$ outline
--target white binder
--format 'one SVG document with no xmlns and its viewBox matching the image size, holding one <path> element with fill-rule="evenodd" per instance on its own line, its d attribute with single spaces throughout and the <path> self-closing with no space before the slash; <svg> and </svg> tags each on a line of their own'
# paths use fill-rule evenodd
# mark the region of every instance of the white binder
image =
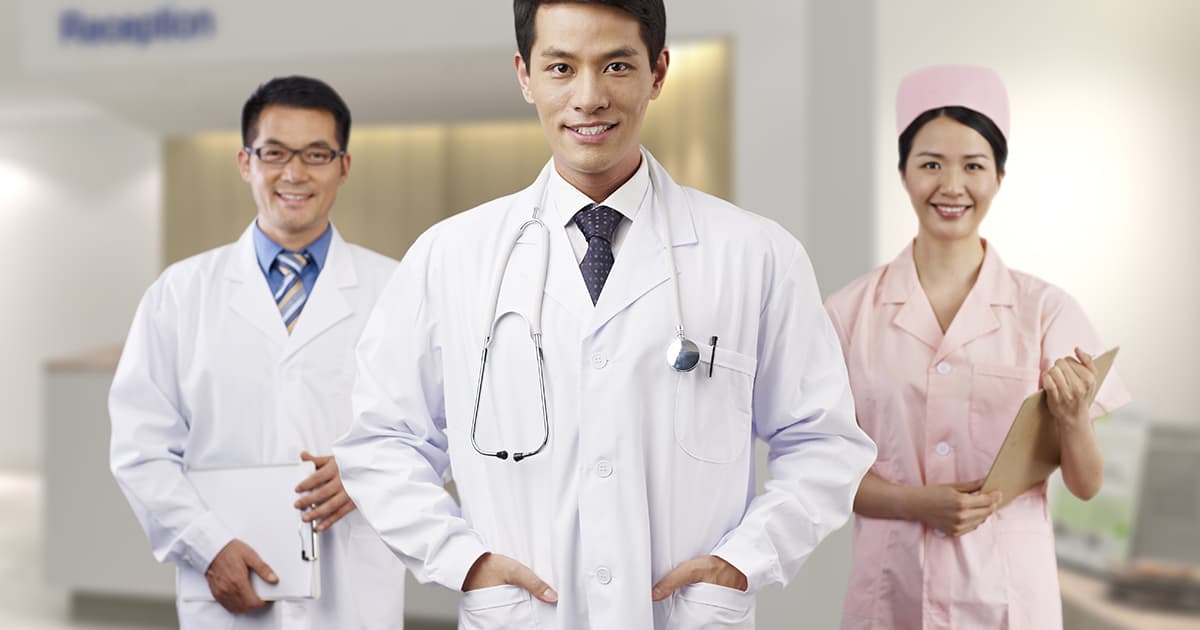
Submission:
<svg viewBox="0 0 1200 630">
<path fill-rule="evenodd" d="M 315 464 L 305 461 L 292 464 L 212 469 L 191 469 L 185 475 L 205 503 L 230 530 L 235 537 L 247 543 L 274 571 L 279 579 L 277 584 L 268 584 L 251 571 L 251 586 L 262 600 L 313 599 L 320 597 L 320 569 L 317 554 L 318 539 L 313 524 L 301 522 L 301 511 L 293 507 L 298 495 L 294 488 L 315 471 Z M 214 600 L 203 572 L 181 562 L 179 569 L 178 593 L 183 600 Z"/>
</svg>

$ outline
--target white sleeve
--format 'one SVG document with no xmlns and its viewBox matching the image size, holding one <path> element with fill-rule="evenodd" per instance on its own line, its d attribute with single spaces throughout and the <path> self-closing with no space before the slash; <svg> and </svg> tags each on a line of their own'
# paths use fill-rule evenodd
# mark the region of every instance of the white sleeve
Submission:
<svg viewBox="0 0 1200 630">
<path fill-rule="evenodd" d="M 350 431 L 335 443 L 333 450 L 345 487 L 367 521 L 420 582 L 435 582 L 458 591 L 474 562 L 488 550 L 480 536 L 461 517 L 459 507 L 443 486 L 449 463 L 445 415 L 443 374 L 437 327 L 439 316 L 433 309 L 429 266 L 429 234 L 425 235 L 410 249 L 378 300 L 357 346 L 357 367 L 352 399 L 354 420 Z"/>
<path fill-rule="evenodd" d="M 168 287 L 161 277 L 146 293 L 136 312 L 110 391 L 109 406 L 112 427 L 110 461 L 112 473 L 147 535 L 155 558 L 161 562 L 187 563 L 202 573 L 222 548 L 233 539 L 232 534 L 204 504 L 184 475 L 183 460 L 190 422 L 182 415 L 177 382 L 177 315 L 167 300 Z"/>
<path fill-rule="evenodd" d="M 724 538 L 713 552 L 746 574 L 751 592 L 773 584 L 786 585 L 823 538 L 847 522 L 859 483 L 876 457 L 875 445 L 856 423 L 853 401 L 839 340 L 823 307 L 809 259 L 798 242 L 790 264 L 773 287 L 760 316 L 759 360 L 754 389 L 753 412 L 755 433 L 768 444 L 769 477 L 764 492 L 752 500 L 740 524 Z"/>
</svg>

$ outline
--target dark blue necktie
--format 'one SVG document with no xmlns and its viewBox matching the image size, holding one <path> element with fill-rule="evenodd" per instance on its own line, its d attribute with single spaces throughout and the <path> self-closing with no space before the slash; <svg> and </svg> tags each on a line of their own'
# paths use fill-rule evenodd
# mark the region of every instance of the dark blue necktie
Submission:
<svg viewBox="0 0 1200 630">
<path fill-rule="evenodd" d="M 612 237 L 623 216 L 617 211 L 604 205 L 593 204 L 582 208 L 573 219 L 588 241 L 588 248 L 580 264 L 581 272 L 593 303 L 596 303 L 614 263 L 614 257 L 611 245 Z"/>
</svg>

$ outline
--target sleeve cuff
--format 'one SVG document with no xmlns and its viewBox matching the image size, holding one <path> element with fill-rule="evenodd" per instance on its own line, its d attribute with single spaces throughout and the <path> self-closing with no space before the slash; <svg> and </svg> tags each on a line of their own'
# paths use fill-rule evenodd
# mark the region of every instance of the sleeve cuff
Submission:
<svg viewBox="0 0 1200 630">
<path fill-rule="evenodd" d="M 731 564 L 746 576 L 748 585 L 747 592 L 756 593 L 764 587 L 777 583 L 782 585 L 784 582 L 782 570 L 778 563 L 774 561 L 774 554 L 758 549 L 744 537 L 736 535 L 736 529 L 711 553 Z"/>
<path fill-rule="evenodd" d="M 454 591 L 460 591 L 468 573 L 480 556 L 491 551 L 480 539 L 476 533 L 471 531 L 461 533 L 448 540 L 438 553 L 436 563 L 429 575 L 432 580 Z"/>
<path fill-rule="evenodd" d="M 182 557 L 185 562 L 203 574 L 218 553 L 230 542 L 235 538 L 232 533 L 211 511 L 205 513 L 185 530 L 182 537 L 184 545 Z"/>
</svg>

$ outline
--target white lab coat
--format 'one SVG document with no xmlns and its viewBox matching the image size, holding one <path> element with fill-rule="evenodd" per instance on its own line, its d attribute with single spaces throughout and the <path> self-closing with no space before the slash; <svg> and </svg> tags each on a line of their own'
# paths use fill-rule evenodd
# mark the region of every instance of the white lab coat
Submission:
<svg viewBox="0 0 1200 630">
<path fill-rule="evenodd" d="M 859 481 L 874 459 L 874 445 L 858 427 L 838 340 L 822 307 L 810 262 L 800 243 L 775 223 L 675 183 L 646 151 L 664 208 L 650 196 L 632 224 L 596 306 L 592 305 L 564 229 L 551 224 L 549 271 L 542 312 L 551 440 L 545 452 L 518 463 L 482 457 L 471 448 L 471 417 L 493 272 L 509 238 L 539 203 L 552 163 L 529 189 L 450 218 L 427 231 L 409 251 L 379 301 L 359 344 L 353 427 L 334 447 L 348 490 L 365 516 L 419 579 L 459 590 L 469 568 L 485 550 L 508 555 L 528 565 L 559 592 L 557 606 L 540 603 L 516 587 L 502 586 L 466 593 L 460 607 L 460 628 L 636 629 L 753 628 L 755 593 L 766 586 L 786 584 L 822 538 L 846 522 Z M 484 450 L 532 451 L 543 438 L 537 374 L 527 330 L 519 318 L 500 317 L 487 370 L 477 436 Z M 747 574 L 750 592 L 703 584 L 686 587 L 660 604 L 651 602 L 651 586 L 680 562 L 714 552 Z M 690 374 L 672 371 L 665 356 L 676 329 L 662 218 L 669 211 L 687 333 L 701 345 L 702 363 Z M 538 232 L 530 229 L 516 247 L 497 312 L 526 312 L 539 296 L 534 282 Z M 754 437 L 769 444 L 771 478 L 764 493 L 755 497 Z M 461 500 L 461 511 L 441 485 L 451 469 Z M 711 378 L 707 342 L 719 336 Z"/>
<path fill-rule="evenodd" d="M 157 560 L 189 564 L 202 572 L 232 536 L 213 513 L 209 512 L 184 477 L 184 469 L 298 462 L 302 449 L 318 455 L 330 454 L 332 442 L 349 426 L 354 347 L 373 304 L 397 264 L 393 260 L 344 241 L 335 229 L 324 266 L 293 332 L 289 337 L 257 261 L 250 227 L 238 241 L 174 264 L 148 289 L 136 313 L 112 387 L 109 404 L 112 421 L 111 465 L 115 477 L 147 534 Z M 402 628 L 404 568 L 355 510 L 320 536 L 322 595 L 318 600 L 275 602 L 265 611 L 248 616 L 231 615 L 215 602 L 177 602 L 182 629 Z"/>
</svg>

